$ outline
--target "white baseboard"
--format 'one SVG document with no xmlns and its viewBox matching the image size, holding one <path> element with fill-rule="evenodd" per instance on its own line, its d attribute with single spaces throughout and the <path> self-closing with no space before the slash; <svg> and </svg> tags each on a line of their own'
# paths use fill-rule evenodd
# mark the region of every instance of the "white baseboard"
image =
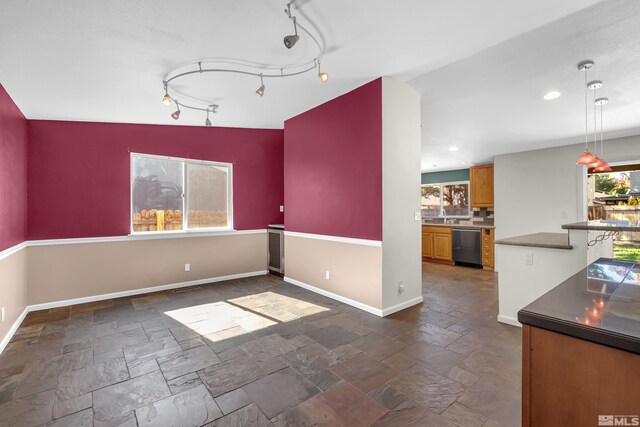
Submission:
<svg viewBox="0 0 640 427">
<path fill-rule="evenodd" d="M 384 317 L 404 309 L 423 302 L 423 297 L 421 296 L 382 310 L 370 306 L 348 298 L 316 287 L 289 277 L 284 276 L 284 281 L 300 287 L 346 304 L 362 310 L 380 317 Z"/>
<path fill-rule="evenodd" d="M 27 307 L 29 312 L 80 304 L 116 298 L 162 291 L 217 282 L 264 275 L 269 272 L 266 270 L 250 272 L 195 280 L 151 287 L 117 292 L 92 296 L 52 302 L 31 305 Z"/>
<path fill-rule="evenodd" d="M 36 304 L 30 305 L 25 308 L 20 316 L 14 323 L 0 343 L 0 355 L 7 345 L 26 316 L 29 312 L 81 304 L 109 299 L 124 297 L 180 288 L 224 281 L 265 275 L 269 272 L 266 269 L 258 271 L 201 279 L 190 281 L 137 289 L 111 293 L 79 298 Z"/>
<path fill-rule="evenodd" d="M 502 315 L 498 315 L 497 317 L 497 321 L 503 323 L 518 327 L 522 326 L 520 322 L 518 322 L 515 318 L 508 316 Z"/>
<path fill-rule="evenodd" d="M 423 302 L 423 296 L 420 296 L 401 303 L 384 309 L 382 311 L 382 317 L 385 317 L 396 312 L 400 311 L 415 305 Z"/>
<path fill-rule="evenodd" d="M 327 297 L 338 301 L 357 308 L 380 317 L 383 315 L 381 310 L 359 302 L 342 296 L 322 289 L 297 280 L 289 277 L 284 276 L 284 281 L 300 287 L 310 291 Z"/>
<path fill-rule="evenodd" d="M 0 355 L 2 353 L 14 335 L 17 330 L 24 319 L 28 312 L 28 307 L 26 307 L 21 314 L 16 320 L 0 343 Z"/>
</svg>

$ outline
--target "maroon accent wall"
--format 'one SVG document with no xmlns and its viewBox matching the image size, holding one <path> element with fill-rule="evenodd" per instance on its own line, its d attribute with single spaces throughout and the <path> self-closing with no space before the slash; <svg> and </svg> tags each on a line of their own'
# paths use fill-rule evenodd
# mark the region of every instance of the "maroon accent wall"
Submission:
<svg viewBox="0 0 640 427">
<path fill-rule="evenodd" d="M 283 218 L 278 208 L 283 202 L 283 130 L 277 130 L 146 125 L 30 120 L 28 124 L 29 137 L 28 192 L 28 235 L 30 240 L 62 238 L 98 237 L 127 235 L 130 231 L 130 162 L 129 151 L 135 152 L 233 163 L 234 228 L 240 230 L 265 228 L 270 223 L 283 223 Z"/>
<path fill-rule="evenodd" d="M 365 239 L 382 240 L 382 80 L 378 79 L 286 121 L 284 137 L 285 228 L 289 231 Z"/>
<path fill-rule="evenodd" d="M 15 104 L 2 85 L 0 83 L 0 251 L 27 240 L 27 120 Z"/>
</svg>

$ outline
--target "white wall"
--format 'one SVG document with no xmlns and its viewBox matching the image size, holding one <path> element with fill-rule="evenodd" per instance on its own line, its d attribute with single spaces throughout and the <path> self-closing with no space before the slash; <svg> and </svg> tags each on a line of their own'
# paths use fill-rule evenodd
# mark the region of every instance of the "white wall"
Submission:
<svg viewBox="0 0 640 427">
<path fill-rule="evenodd" d="M 511 237 L 538 232 L 560 232 L 563 224 L 582 220 L 580 208 L 584 200 L 579 181 L 585 172 L 583 167 L 575 165 L 575 161 L 584 149 L 584 144 L 575 145 L 497 156 L 494 160 L 494 178 L 496 239 Z M 615 162 L 640 160 L 640 136 L 605 141 L 605 161 Z"/>
<path fill-rule="evenodd" d="M 400 305 L 412 305 L 422 301 L 421 270 L 421 222 L 415 220 L 414 213 L 420 211 L 421 159 L 421 133 L 420 94 L 406 84 L 388 77 L 382 78 L 383 189 L 383 239 L 382 304 L 383 310 Z M 398 283 L 401 279 L 404 285 L 404 292 L 398 292 Z"/>
<path fill-rule="evenodd" d="M 566 233 L 560 226 L 569 223 L 584 220 L 586 201 L 586 172 L 584 167 L 575 165 L 575 161 L 584 148 L 583 144 L 497 156 L 494 160 L 496 240 L 504 238 L 542 232 Z M 571 242 L 574 246 L 574 250 L 562 250 L 496 245 L 496 266 L 499 271 L 499 321 L 514 323 L 518 311 L 601 256 L 611 256 L 612 246 L 609 240 L 587 249 L 587 241 L 600 233 L 591 233 L 589 237 L 585 231 L 571 231 Z M 640 160 L 640 136 L 605 141 L 605 158 L 609 163 L 617 162 Z M 524 265 L 525 253 L 533 253 L 534 265 Z"/>
</svg>

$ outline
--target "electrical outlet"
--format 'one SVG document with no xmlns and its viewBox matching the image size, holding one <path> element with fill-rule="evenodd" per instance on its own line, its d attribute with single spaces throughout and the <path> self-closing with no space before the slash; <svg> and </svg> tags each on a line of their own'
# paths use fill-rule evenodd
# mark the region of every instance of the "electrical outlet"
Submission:
<svg viewBox="0 0 640 427">
<path fill-rule="evenodd" d="M 526 253 L 525 256 L 525 262 L 524 260 L 525 265 L 533 265 L 534 261 L 533 260 L 533 253 Z"/>
<path fill-rule="evenodd" d="M 0 321 L 3 322 L 5 321 L 5 307 L 1 307 L 0 312 L 0 319 L 1 319 Z"/>
<path fill-rule="evenodd" d="M 414 219 L 417 221 L 421 221 L 422 217 L 421 219 L 421 213 L 420 211 L 416 211 L 415 213 L 414 211 Z"/>
<path fill-rule="evenodd" d="M 404 281 L 403 280 L 399 280 L 398 283 L 398 293 L 403 293 L 405 289 Z"/>
<path fill-rule="evenodd" d="M 325 278 L 326 280 L 330 280 L 330 271 L 327 270 L 325 273 Z"/>
<path fill-rule="evenodd" d="M 190 270 L 190 264 L 188 263 L 187 262 L 184 266 L 184 270 L 185 272 L 189 272 Z"/>
<path fill-rule="evenodd" d="M 280 212 L 284 212 L 284 205 L 280 205 Z"/>
</svg>

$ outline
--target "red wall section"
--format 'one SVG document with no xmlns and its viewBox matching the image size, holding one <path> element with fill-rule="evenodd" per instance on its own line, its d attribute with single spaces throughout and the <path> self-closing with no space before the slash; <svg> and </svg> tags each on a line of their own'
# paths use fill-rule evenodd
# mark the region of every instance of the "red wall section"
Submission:
<svg viewBox="0 0 640 427">
<path fill-rule="evenodd" d="M 0 87 L 0 251 L 27 240 L 27 121 L 1 84 Z"/>
<path fill-rule="evenodd" d="M 265 228 L 270 223 L 283 223 L 279 207 L 283 201 L 283 132 L 279 130 L 169 126 L 49 121 L 29 121 L 28 125 L 29 135 L 28 195 L 29 199 L 28 234 L 30 240 L 58 238 L 94 237 L 127 235 L 130 231 L 130 162 L 129 151 L 134 152 L 234 163 L 234 227 L 239 230 Z"/>
<path fill-rule="evenodd" d="M 382 80 L 378 79 L 285 122 L 284 165 L 285 199 L 285 226 L 288 231 L 378 240 L 382 240 Z"/>
</svg>

